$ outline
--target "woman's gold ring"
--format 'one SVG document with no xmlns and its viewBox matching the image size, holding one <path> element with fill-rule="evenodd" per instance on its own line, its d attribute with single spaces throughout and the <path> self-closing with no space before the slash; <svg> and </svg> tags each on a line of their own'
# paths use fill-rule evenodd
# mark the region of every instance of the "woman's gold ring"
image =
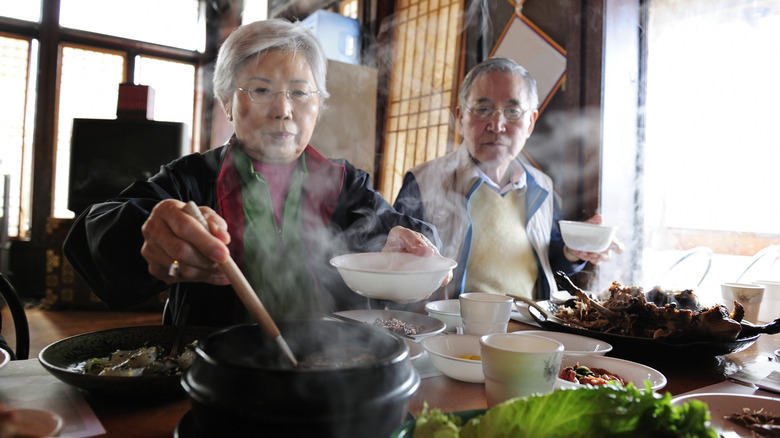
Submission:
<svg viewBox="0 0 780 438">
<path fill-rule="evenodd" d="M 168 275 L 175 278 L 181 278 L 181 274 L 180 267 L 178 260 L 174 260 L 170 266 L 168 271 Z"/>
</svg>

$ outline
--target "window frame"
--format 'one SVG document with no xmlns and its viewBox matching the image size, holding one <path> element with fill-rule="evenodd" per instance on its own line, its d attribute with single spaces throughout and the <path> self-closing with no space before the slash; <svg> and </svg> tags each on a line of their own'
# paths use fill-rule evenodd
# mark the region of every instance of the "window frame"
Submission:
<svg viewBox="0 0 780 438">
<path fill-rule="evenodd" d="M 58 25 L 59 1 L 43 2 L 40 22 L 31 22 L 0 16 L 0 32 L 12 37 L 38 41 L 38 66 L 35 102 L 32 166 L 33 179 L 31 191 L 30 226 L 27 236 L 9 238 L 16 246 L 38 248 L 45 246 L 47 220 L 51 217 L 53 210 L 53 199 L 49 196 L 54 186 L 54 169 L 56 153 L 57 102 L 60 53 L 62 43 L 103 51 L 121 52 L 125 54 L 126 81 L 132 83 L 134 79 L 136 56 L 144 56 L 192 64 L 195 68 L 195 109 L 191 126 L 191 151 L 204 150 L 201 136 L 204 98 L 201 75 L 207 57 L 204 53 L 73 29 L 62 28 Z M 51 111 L 38 111 L 37 108 L 55 108 Z"/>
</svg>

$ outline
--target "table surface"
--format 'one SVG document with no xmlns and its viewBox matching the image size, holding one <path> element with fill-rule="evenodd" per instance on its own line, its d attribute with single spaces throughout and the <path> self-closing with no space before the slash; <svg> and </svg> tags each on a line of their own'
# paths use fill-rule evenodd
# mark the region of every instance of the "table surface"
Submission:
<svg viewBox="0 0 780 438">
<path fill-rule="evenodd" d="M 669 392 L 674 396 L 726 381 L 727 376 L 739 370 L 752 370 L 768 374 L 772 368 L 780 370 L 780 366 L 774 358 L 774 351 L 780 349 L 780 336 L 762 335 L 754 345 L 740 352 L 693 361 L 670 358 L 642 359 L 641 363 L 659 371 L 667 377 L 668 383 L 660 392 Z M 451 412 L 476 409 L 485 409 L 487 405 L 483 385 L 458 381 L 440 375 L 423 379 L 420 387 L 410 403 L 409 410 L 416 415 L 422 408 L 425 401 L 429 407 L 437 407 L 446 412 Z M 536 327 L 517 322 L 510 321 L 509 331 L 538 330 Z"/>
<path fill-rule="evenodd" d="M 139 400 L 118 398 L 113 399 L 78 391 L 107 431 L 103 436 L 118 437 L 172 437 L 180 420 L 189 410 L 190 404 L 186 396 L 164 400 L 151 398 Z M 667 385 L 662 391 L 677 395 L 726 381 L 726 376 L 738 370 L 765 370 L 769 367 L 779 367 L 774 358 L 774 351 L 780 349 L 780 336 L 762 335 L 754 345 L 741 352 L 694 362 L 662 358 L 641 362 L 662 372 L 668 379 Z M 486 408 L 484 385 L 457 381 L 442 375 L 422 378 L 420 386 L 410 402 L 409 411 L 416 415 L 426 402 L 430 408 L 438 408 L 445 412 L 451 412 Z M 26 369 L 28 373 L 39 374 L 41 378 L 50 378 L 52 383 L 66 385 L 48 375 L 35 358 L 13 364 L 13 368 Z M 538 328 L 511 320 L 508 331 L 518 331 Z M 0 374 L 0 395 L 4 393 L 4 388 L 12 377 L 4 369 Z M 739 384 L 741 393 L 753 391 Z"/>
</svg>

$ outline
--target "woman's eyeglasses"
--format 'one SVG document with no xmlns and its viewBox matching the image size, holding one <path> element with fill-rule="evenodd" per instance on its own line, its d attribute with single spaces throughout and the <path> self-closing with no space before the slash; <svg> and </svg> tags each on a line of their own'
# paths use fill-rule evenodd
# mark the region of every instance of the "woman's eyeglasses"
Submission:
<svg viewBox="0 0 780 438">
<path fill-rule="evenodd" d="M 261 88 L 263 87 L 247 89 L 239 87 L 238 90 L 246 93 L 252 102 L 260 104 L 264 104 L 271 103 L 280 94 L 282 94 L 293 103 L 305 104 L 311 101 L 315 95 L 319 94 L 319 91 L 293 90 L 287 90 L 273 91 L 267 88 Z"/>
</svg>

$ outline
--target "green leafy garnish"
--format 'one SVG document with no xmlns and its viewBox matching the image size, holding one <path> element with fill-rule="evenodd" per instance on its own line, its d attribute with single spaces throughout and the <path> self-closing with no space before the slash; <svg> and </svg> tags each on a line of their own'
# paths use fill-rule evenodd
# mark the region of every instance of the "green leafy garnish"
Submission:
<svg viewBox="0 0 780 438">
<path fill-rule="evenodd" d="M 445 438 L 458 438 L 461 425 L 461 419 L 451 414 L 444 414 L 440 409 L 434 409 L 428 410 L 427 401 L 423 406 L 423 408 L 415 421 L 414 437 Z"/>
<path fill-rule="evenodd" d="M 414 438 L 454 437 L 465 438 L 510 437 L 515 438 L 532 437 L 536 438 L 577 437 L 583 438 L 630 437 L 691 437 L 719 437 L 710 424 L 710 416 L 707 405 L 695 400 L 676 406 L 671 405 L 671 394 L 660 395 L 651 391 L 649 382 L 646 382 L 646 390 L 642 392 L 629 383 L 626 387 L 607 385 L 559 389 L 550 393 L 513 399 L 495 406 L 459 427 L 457 417 L 441 413 L 438 409 L 427 410 L 427 404 L 416 420 Z"/>
</svg>

